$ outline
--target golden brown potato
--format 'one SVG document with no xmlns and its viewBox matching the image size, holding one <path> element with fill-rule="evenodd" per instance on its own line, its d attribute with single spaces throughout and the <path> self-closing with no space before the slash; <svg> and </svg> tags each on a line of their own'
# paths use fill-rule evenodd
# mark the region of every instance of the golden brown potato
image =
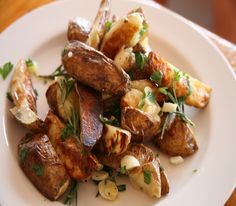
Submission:
<svg viewBox="0 0 236 206">
<path fill-rule="evenodd" d="M 124 72 L 122 68 L 116 65 L 113 61 L 109 59 L 100 52 L 78 41 L 74 41 L 69 43 L 66 45 L 64 55 L 62 60 L 65 69 L 68 73 L 70 75 L 82 83 L 91 87 L 98 91 L 113 95 L 123 94 L 128 91 L 129 87 L 129 76 Z"/>
<path fill-rule="evenodd" d="M 103 112 L 101 98 L 94 90 L 79 84 L 78 83 L 76 88 L 79 95 L 79 100 L 80 122 L 80 130 L 81 134 L 80 135 L 81 141 L 86 148 L 90 150 L 92 149 L 92 148 L 100 138 L 102 136 L 103 126 L 102 122 L 100 120 L 100 115 L 102 115 L 102 110 Z"/>
<path fill-rule="evenodd" d="M 122 109 L 121 122 L 121 127 L 131 132 L 132 134 L 132 141 L 135 142 L 149 141 L 155 137 L 158 133 L 158 128 L 159 130 L 160 123 L 159 119 L 156 119 L 152 118 L 152 116 L 147 113 L 133 107 L 126 107 Z"/>
<path fill-rule="evenodd" d="M 198 150 L 198 146 L 194 136 L 193 131 L 189 128 L 188 124 L 184 122 L 178 117 L 176 117 L 170 128 L 167 130 L 165 132 L 162 139 L 158 136 L 156 138 L 157 143 L 158 147 L 160 147 L 161 150 L 169 155 L 174 156 L 188 156 L 192 154 Z"/>
<path fill-rule="evenodd" d="M 183 96 L 186 97 L 186 104 L 199 108 L 203 108 L 208 104 L 212 88 L 198 80 L 183 72 L 176 67 L 171 64 L 163 58 L 159 56 L 159 54 L 152 52 L 150 52 L 148 57 L 149 61 L 149 76 L 151 76 L 154 72 L 159 71 L 162 73 L 162 81 L 160 86 L 163 87 L 167 87 L 171 92 L 173 89 L 173 83 L 174 81 L 175 85 L 176 96 L 179 97 Z"/>
<path fill-rule="evenodd" d="M 73 88 L 65 100 L 63 97 L 63 93 L 65 92 L 60 85 L 64 78 L 60 78 L 62 79 L 58 79 L 58 81 L 54 81 L 48 88 L 46 92 L 46 96 L 48 104 L 51 110 L 61 118 L 64 122 L 68 122 L 71 117 L 72 113 L 72 110 L 78 113 L 79 113 L 79 97 L 77 93 L 76 92 L 75 88 Z"/>
<path fill-rule="evenodd" d="M 45 120 L 45 124 L 47 127 L 47 133 L 50 140 L 52 144 L 60 158 L 63 162 L 70 176 L 75 179 L 81 181 L 88 179 L 94 171 L 101 169 L 102 165 L 98 161 L 95 155 L 85 150 L 82 144 L 77 137 L 73 136 L 69 136 L 64 139 L 62 137 L 62 132 L 65 127 L 65 125 L 60 121 L 58 117 L 54 115 L 50 110 Z"/>
<path fill-rule="evenodd" d="M 101 163 L 114 169 L 118 171 L 120 170 L 120 162 L 122 158 L 126 155 L 131 155 L 137 158 L 140 163 L 140 165 L 153 161 L 155 158 L 155 156 L 152 150 L 142 144 L 130 143 L 126 151 L 126 152 L 123 153 L 119 155 L 110 154 L 110 155 L 100 153 L 99 155 L 98 153 L 98 158 Z"/>
<path fill-rule="evenodd" d="M 161 196 L 163 196 L 169 193 L 169 182 L 166 174 L 164 169 L 161 167 L 160 166 L 160 171 L 161 185 Z"/>
<path fill-rule="evenodd" d="M 16 66 L 11 82 L 11 86 L 10 90 L 13 100 L 15 107 L 11 109 L 10 110 L 16 119 L 28 128 L 33 131 L 39 131 L 43 129 L 43 124 L 42 120 L 40 120 L 37 114 L 36 103 L 36 98 L 33 87 L 30 75 L 28 71 L 27 70 L 26 64 L 24 60 L 20 60 Z"/>
<path fill-rule="evenodd" d="M 95 19 L 93 23 L 93 26 L 90 33 L 86 43 L 90 46 L 96 49 L 98 49 L 99 46 L 104 35 L 106 31 L 106 27 L 105 25 L 108 20 L 109 20 L 110 14 L 110 0 L 102 0 L 97 14 Z"/>
<path fill-rule="evenodd" d="M 86 42 L 88 38 L 89 34 L 91 30 L 91 23 L 87 20 L 81 17 L 78 17 L 71 21 L 69 21 L 67 33 L 67 37 L 69 41 L 74 40 L 78 40 L 82 42 Z"/>
<path fill-rule="evenodd" d="M 26 135 L 26 137 L 22 139 L 18 146 L 18 153 L 19 157 L 20 165 L 26 175 L 39 191 L 50 200 L 56 200 L 65 192 L 68 187 L 70 182 L 70 178 L 66 171 L 65 167 L 59 158 L 51 144 L 46 134 L 38 134 L 30 134 Z"/>
<path fill-rule="evenodd" d="M 63 80 L 63 78 L 52 84 L 48 89 L 46 93 L 47 101 L 49 105 L 50 109 L 51 109 L 60 117 L 66 122 L 70 120 L 72 115 L 72 111 L 78 113 L 80 117 L 80 139 L 83 144 L 87 149 L 91 150 L 92 148 L 102 135 L 103 125 L 100 120 L 99 116 L 102 115 L 102 104 L 100 100 L 100 96 L 93 90 L 77 83 L 75 83 L 74 88 L 70 92 L 66 99 L 63 100 L 63 90 L 61 85 Z"/>
<path fill-rule="evenodd" d="M 159 198 L 161 197 L 161 189 L 162 191 L 161 185 L 161 181 L 159 164 L 155 161 L 151 161 L 153 162 L 146 163 L 141 166 L 133 168 L 133 169 L 128 172 L 128 175 L 131 183 L 135 188 L 143 191 L 149 195 L 150 197 Z"/>
<path fill-rule="evenodd" d="M 123 17 L 116 21 L 116 22 L 112 23 L 111 28 L 105 35 L 102 42 L 100 50 L 108 57 L 112 59 L 114 59 L 116 55 L 123 46 L 128 47 L 132 47 L 136 45 L 142 38 L 143 36 L 139 34 L 143 27 L 144 21 L 144 17 L 141 13 L 137 12 L 133 12 L 135 13 L 128 14 L 127 16 Z"/>
</svg>

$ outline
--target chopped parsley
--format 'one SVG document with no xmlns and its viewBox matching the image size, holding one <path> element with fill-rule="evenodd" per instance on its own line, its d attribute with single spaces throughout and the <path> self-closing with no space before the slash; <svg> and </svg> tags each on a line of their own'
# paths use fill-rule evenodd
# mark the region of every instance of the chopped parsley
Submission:
<svg viewBox="0 0 236 206">
<path fill-rule="evenodd" d="M 160 86 L 162 83 L 163 75 L 161 71 L 159 70 L 155 71 L 150 77 L 150 80 L 156 83 Z"/>
<path fill-rule="evenodd" d="M 29 148 L 24 147 L 20 149 L 19 154 L 20 158 L 20 162 L 24 163 L 24 162 L 26 159 L 28 155 L 29 150 L 27 149 Z"/>
<path fill-rule="evenodd" d="M 126 185 L 124 184 L 120 185 L 117 185 L 118 191 L 121 192 L 125 191 L 126 189 Z"/>
<path fill-rule="evenodd" d="M 0 66 L 0 75 L 2 76 L 3 80 L 5 80 L 13 68 L 14 65 L 10 62 L 5 63 L 1 68 Z"/>
<path fill-rule="evenodd" d="M 144 91 L 142 98 L 140 101 L 138 106 L 142 109 L 144 107 L 145 103 L 145 99 L 146 99 L 151 102 L 155 104 L 157 104 L 156 99 L 156 98 L 155 94 L 151 91 L 150 91 L 145 88 Z"/>
<path fill-rule="evenodd" d="M 148 28 L 148 24 L 145 22 L 144 21 L 143 26 L 140 31 L 140 33 L 139 33 L 141 37 L 147 32 Z"/>
<path fill-rule="evenodd" d="M 140 52 L 136 52 L 135 55 L 135 61 L 137 66 L 139 70 L 143 70 L 144 65 L 145 61 L 145 55 L 144 54 Z"/>
<path fill-rule="evenodd" d="M 13 98 L 11 93 L 9 92 L 7 92 L 6 95 L 7 99 L 11 102 L 13 102 Z"/>
<path fill-rule="evenodd" d="M 41 165 L 36 164 L 32 166 L 32 170 L 34 171 L 37 176 L 43 176 L 44 174 L 44 169 L 42 165 Z"/>
<path fill-rule="evenodd" d="M 150 184 L 151 182 L 151 172 L 147 170 L 144 170 L 144 174 L 143 172 L 144 176 L 144 181 L 146 184 Z"/>
<path fill-rule="evenodd" d="M 106 21 L 105 24 L 106 32 L 109 32 L 111 28 L 112 24 L 112 22 L 110 21 Z"/>
<path fill-rule="evenodd" d="M 191 172 L 195 173 L 199 170 L 195 169 Z"/>
<path fill-rule="evenodd" d="M 28 72 L 31 74 L 32 74 L 36 75 L 37 73 L 38 68 L 37 63 L 29 58 L 29 60 L 28 58 L 25 62 L 27 67 Z"/>
<path fill-rule="evenodd" d="M 121 166 L 120 171 L 121 174 L 126 174 L 127 170 L 126 171 L 126 166 L 124 165 L 125 166 Z"/>
<path fill-rule="evenodd" d="M 61 138 L 64 142 L 66 138 L 74 134 L 74 127 L 70 124 L 68 122 L 68 125 L 67 123 L 61 133 Z"/>
<path fill-rule="evenodd" d="M 112 116 L 111 116 L 109 120 L 107 117 L 103 117 L 102 115 L 99 115 L 100 120 L 102 123 L 111 125 L 115 126 L 119 126 L 120 125 L 118 119 L 116 117 Z"/>
</svg>

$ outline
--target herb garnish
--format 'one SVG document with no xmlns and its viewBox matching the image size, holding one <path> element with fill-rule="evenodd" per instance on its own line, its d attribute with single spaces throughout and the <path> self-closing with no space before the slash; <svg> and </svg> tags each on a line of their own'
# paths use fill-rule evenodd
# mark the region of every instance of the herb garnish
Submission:
<svg viewBox="0 0 236 206">
<path fill-rule="evenodd" d="M 79 116 L 77 112 L 75 112 L 72 108 L 71 111 L 71 116 L 68 123 L 65 126 L 61 133 L 61 138 L 63 141 L 68 137 L 73 135 L 74 136 L 79 137 Z"/>
<path fill-rule="evenodd" d="M 66 71 L 64 69 L 63 65 L 58 66 L 57 68 L 52 74 L 48 75 L 38 75 L 39 79 L 40 78 L 52 80 L 56 79 L 54 78 L 60 76 L 68 77 L 68 75 Z"/>
<path fill-rule="evenodd" d="M 126 171 L 126 166 L 124 165 L 125 166 L 121 166 L 120 171 L 121 174 L 126 174 L 127 170 Z"/>
<path fill-rule="evenodd" d="M 139 70 L 143 70 L 144 65 L 145 61 L 145 59 L 144 54 L 143 54 L 140 52 L 136 52 L 135 55 L 135 61 L 137 66 Z"/>
<path fill-rule="evenodd" d="M 0 74 L 2 77 L 4 81 L 6 79 L 8 75 L 11 71 L 14 65 L 10 62 L 5 63 L 1 68 L 0 66 Z"/>
<path fill-rule="evenodd" d="M 151 172 L 147 170 L 144 170 L 144 181 L 146 184 L 150 184 L 151 182 Z"/>
<path fill-rule="evenodd" d="M 37 75 L 37 71 L 38 67 L 37 68 L 37 63 L 29 58 L 29 60 L 28 58 L 25 62 L 27 67 L 27 69 L 30 74 Z"/>
<path fill-rule="evenodd" d="M 148 24 L 145 22 L 144 21 L 143 26 L 140 31 L 140 33 L 139 33 L 141 37 L 146 33 L 148 28 Z"/>
<path fill-rule="evenodd" d="M 103 117 L 102 115 L 99 115 L 100 120 L 102 123 L 111 125 L 115 126 L 119 126 L 120 125 L 118 119 L 116 117 L 112 116 L 111 116 L 109 120 L 107 117 Z"/>
<path fill-rule="evenodd" d="M 110 21 L 106 21 L 105 24 L 106 32 L 109 32 L 111 28 L 112 24 L 112 22 Z"/>
<path fill-rule="evenodd" d="M 77 181 L 73 180 L 75 181 L 72 181 L 71 187 L 64 201 L 64 204 L 69 205 L 71 205 L 73 200 L 74 200 L 75 196 L 76 198 L 78 184 Z"/>
<path fill-rule="evenodd" d="M 126 189 L 126 185 L 124 184 L 120 185 L 117 185 L 118 191 L 121 192 L 125 191 Z"/>
<path fill-rule="evenodd" d="M 65 101 L 69 95 L 72 90 L 74 89 L 75 85 L 75 81 L 74 79 L 65 77 L 66 78 L 61 79 L 59 82 L 60 87 L 62 95 L 62 101 L 64 105 Z"/>
<path fill-rule="evenodd" d="M 195 173 L 199 170 L 195 169 L 191 172 Z"/>
<path fill-rule="evenodd" d="M 36 164 L 32 166 L 32 170 L 34 171 L 37 176 L 43 176 L 44 174 L 44 169 L 42 165 L 41 165 Z"/>
<path fill-rule="evenodd" d="M 22 163 L 24 162 L 28 155 L 29 150 L 27 149 L 29 148 L 24 147 L 22 148 L 21 148 L 19 152 L 20 160 Z"/>
<path fill-rule="evenodd" d="M 142 109 L 144 107 L 145 103 L 145 99 L 146 99 L 151 102 L 155 104 L 157 104 L 156 99 L 156 98 L 153 92 L 148 89 L 145 88 L 144 91 L 142 98 L 140 101 L 138 106 Z"/>
<path fill-rule="evenodd" d="M 150 80 L 156 83 L 160 86 L 162 83 L 163 74 L 162 73 L 160 70 L 155 71 L 150 77 Z"/>
<path fill-rule="evenodd" d="M 7 99 L 11 102 L 13 102 L 13 98 L 11 93 L 9 92 L 7 92 L 6 95 Z"/>
<path fill-rule="evenodd" d="M 166 117 L 165 116 L 165 120 L 163 126 L 162 125 L 161 132 L 160 139 L 163 139 L 164 134 L 167 128 L 171 121 L 172 117 L 174 114 L 172 113 L 168 113 Z"/>
</svg>

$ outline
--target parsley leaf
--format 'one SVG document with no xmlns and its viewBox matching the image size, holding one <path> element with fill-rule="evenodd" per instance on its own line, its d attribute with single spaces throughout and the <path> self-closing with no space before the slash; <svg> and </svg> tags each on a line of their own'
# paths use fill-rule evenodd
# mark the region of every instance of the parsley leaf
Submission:
<svg viewBox="0 0 236 206">
<path fill-rule="evenodd" d="M 106 21 L 105 24 L 106 32 L 109 32 L 111 28 L 112 24 L 112 22 L 110 21 Z"/>
<path fill-rule="evenodd" d="M 68 137 L 74 134 L 74 127 L 70 124 L 68 122 L 68 125 L 67 123 L 61 133 L 61 138 L 63 141 L 67 138 L 65 137 Z"/>
<path fill-rule="evenodd" d="M 162 73 L 160 70 L 155 71 L 152 75 L 151 74 L 150 80 L 156 83 L 160 86 L 162 83 L 163 74 Z"/>
<path fill-rule="evenodd" d="M 37 73 L 38 68 L 37 63 L 29 58 L 29 60 L 28 58 L 25 62 L 27 67 L 28 72 L 31 74 L 36 75 Z"/>
<path fill-rule="evenodd" d="M 145 88 L 144 90 L 144 94 L 143 94 L 142 98 L 139 103 L 139 108 L 143 109 L 142 108 L 144 107 L 145 103 L 145 101 L 146 99 L 151 102 L 155 104 L 157 104 L 156 97 L 154 93 Z"/>
<path fill-rule="evenodd" d="M 7 92 L 6 95 L 7 99 L 11 102 L 13 102 L 13 98 L 11 93 L 9 92 Z"/>
<path fill-rule="evenodd" d="M 143 70 L 144 65 L 145 61 L 144 55 L 140 52 L 136 52 L 135 55 L 135 60 L 137 67 L 138 65 L 139 70 Z"/>
<path fill-rule="evenodd" d="M 144 181 L 146 184 L 150 184 L 151 182 L 151 172 L 147 170 L 144 170 Z"/>
<path fill-rule="evenodd" d="M 44 174 L 44 169 L 42 165 L 38 165 L 36 164 L 32 166 L 32 170 L 34 171 L 37 176 L 43 176 Z"/>
<path fill-rule="evenodd" d="M 126 185 L 124 184 L 120 185 L 117 185 L 118 191 L 121 192 L 126 190 Z"/>
<path fill-rule="evenodd" d="M 1 69 L 0 67 L 0 73 L 4 81 L 6 79 L 8 75 L 11 71 L 12 70 L 14 65 L 10 62 L 5 63 L 2 67 Z"/>
<path fill-rule="evenodd" d="M 139 33 L 141 37 L 146 33 L 148 28 L 148 24 L 145 22 L 144 21 L 143 26 L 140 31 Z"/>
<path fill-rule="evenodd" d="M 126 174 L 127 170 L 126 171 L 126 166 L 124 165 L 125 166 L 121 166 L 120 171 L 121 174 Z"/>
<path fill-rule="evenodd" d="M 21 148 L 19 152 L 20 160 L 22 162 L 24 162 L 28 155 L 29 150 L 27 149 L 29 148 L 24 147 L 22 148 Z"/>
</svg>

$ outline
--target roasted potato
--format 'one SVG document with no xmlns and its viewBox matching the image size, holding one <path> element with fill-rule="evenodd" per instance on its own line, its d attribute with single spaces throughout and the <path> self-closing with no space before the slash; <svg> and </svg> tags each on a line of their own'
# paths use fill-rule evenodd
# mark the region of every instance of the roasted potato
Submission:
<svg viewBox="0 0 236 206">
<path fill-rule="evenodd" d="M 39 191 L 50 200 L 56 200 L 65 192 L 68 187 L 70 182 L 70 178 L 66 171 L 65 167 L 59 158 L 51 144 L 46 134 L 38 133 L 40 134 L 27 134 L 26 137 L 21 140 L 18 146 L 18 153 L 20 164 L 22 169 L 26 175 Z"/>
<path fill-rule="evenodd" d="M 175 88 L 176 96 L 179 97 L 183 96 L 186 97 L 186 104 L 199 108 L 203 108 L 207 105 L 209 101 L 210 95 L 212 89 L 207 85 L 194 78 L 183 72 L 158 55 L 157 53 L 151 52 L 150 52 L 148 57 L 149 61 L 149 76 L 158 71 L 160 71 L 162 75 L 162 76 L 161 87 L 168 87 L 169 91 L 173 91 L 173 81 L 175 84 Z"/>
<path fill-rule="evenodd" d="M 159 164 L 155 161 L 153 161 L 148 163 L 141 165 L 143 166 L 136 167 L 128 172 L 128 175 L 131 183 L 134 187 L 143 191 L 149 195 L 151 197 L 160 198 L 161 196 L 161 181 Z"/>
<path fill-rule="evenodd" d="M 105 25 L 108 20 L 110 16 L 110 0 L 102 0 L 96 17 L 93 23 L 93 24 L 90 34 L 89 32 L 89 36 L 86 42 L 88 45 L 96 49 L 98 49 L 99 46 L 104 35 L 106 31 L 106 27 Z"/>
<path fill-rule="evenodd" d="M 65 97 L 65 92 L 63 89 L 63 84 L 64 78 L 62 77 L 52 83 L 48 88 L 46 92 L 46 94 L 47 102 L 51 110 L 61 118 L 64 122 L 68 122 L 71 117 L 72 113 L 72 111 L 79 113 L 79 97 L 75 89 L 75 84 L 74 87 L 70 92 L 66 98 Z"/>
<path fill-rule="evenodd" d="M 129 89 L 129 76 L 124 72 L 122 68 L 116 65 L 113 61 L 109 59 L 100 52 L 78 41 L 74 41 L 69 43 L 66 45 L 64 55 L 62 60 L 65 69 L 68 73 L 70 75 L 82 83 L 91 87 L 98 91 L 113 95 L 119 95 L 126 93 Z M 69 53 L 73 56 L 68 55 Z"/>
<path fill-rule="evenodd" d="M 67 33 L 67 37 L 69 41 L 74 40 L 78 40 L 82 42 L 86 42 L 89 36 L 89 34 L 91 30 L 91 23 L 87 20 L 81 17 L 78 17 L 71 21 L 69 21 Z"/>
<path fill-rule="evenodd" d="M 122 158 L 126 155 L 131 155 L 138 159 L 138 160 L 140 163 L 140 165 L 153 161 L 155 159 L 155 155 L 153 154 L 152 150 L 142 144 L 130 143 L 126 151 L 123 153 L 119 155 L 112 154 L 108 155 L 104 153 L 103 154 L 101 153 L 98 154 L 98 158 L 101 162 L 101 163 L 114 169 L 118 171 L 120 170 L 120 163 Z"/>
<path fill-rule="evenodd" d="M 93 172 L 102 168 L 102 165 L 98 161 L 95 155 L 85 150 L 81 142 L 79 142 L 78 138 L 74 136 L 69 136 L 64 139 L 62 137 L 62 132 L 65 126 L 59 119 L 59 118 L 50 111 L 49 111 L 47 116 L 45 120 L 45 123 L 47 127 L 47 133 L 50 140 L 52 144 L 60 158 L 63 162 L 70 176 L 75 179 L 80 181 L 87 180 L 91 176 Z"/>
<path fill-rule="evenodd" d="M 193 132 L 186 122 L 183 122 L 177 115 L 173 122 L 169 128 L 165 130 L 162 140 L 160 137 L 160 135 L 156 137 L 157 146 L 161 149 L 160 150 L 171 156 L 188 156 L 192 154 L 198 150 L 198 146 L 195 138 Z"/>
<path fill-rule="evenodd" d="M 161 187 L 161 196 L 163 196 L 169 193 L 169 181 L 166 174 L 164 169 L 160 166 L 159 165 L 160 171 Z"/>
<path fill-rule="evenodd" d="M 39 131 L 43 129 L 43 124 L 42 120 L 40 120 L 37 114 L 36 103 L 36 98 L 33 87 L 30 75 L 28 71 L 27 70 L 26 64 L 24 60 L 20 60 L 16 66 L 11 82 L 10 88 L 10 92 L 12 96 L 15 107 L 11 109 L 10 110 L 16 119 L 28 128 L 33 131 Z"/>
<path fill-rule="evenodd" d="M 112 153 L 116 155 L 120 154 L 126 151 L 131 139 L 131 133 L 128 131 L 111 125 L 105 124 L 104 129 L 103 136 L 102 136 L 104 143 L 105 148 L 108 154 L 110 154 Z"/>
<path fill-rule="evenodd" d="M 79 96 L 79 100 L 80 122 L 80 137 L 81 141 L 86 148 L 90 150 L 92 149 L 92 148 L 100 138 L 102 136 L 103 126 L 99 118 L 102 113 L 103 109 L 102 108 L 102 104 L 100 96 L 93 90 L 78 83 L 76 89 Z"/>
<path fill-rule="evenodd" d="M 112 24 L 110 29 L 105 35 L 102 42 L 100 50 L 108 57 L 112 59 L 114 59 L 116 55 L 122 47 L 132 47 L 136 45 L 143 37 L 143 35 L 140 35 L 140 31 L 143 29 L 145 21 L 144 20 L 144 15 L 139 12 L 136 12 L 129 14 L 126 16 L 121 18 Z"/>
<path fill-rule="evenodd" d="M 51 84 L 46 93 L 47 101 L 51 110 L 52 110 L 60 117 L 66 122 L 70 121 L 71 116 L 73 111 L 79 114 L 80 118 L 80 139 L 83 144 L 87 149 L 91 150 L 92 148 L 102 135 L 103 125 L 98 117 L 102 114 L 102 104 L 99 95 L 97 94 L 91 89 L 77 83 L 74 84 L 74 88 L 71 90 L 66 99 L 62 97 L 64 92 L 62 82 L 63 78 Z"/>
</svg>

